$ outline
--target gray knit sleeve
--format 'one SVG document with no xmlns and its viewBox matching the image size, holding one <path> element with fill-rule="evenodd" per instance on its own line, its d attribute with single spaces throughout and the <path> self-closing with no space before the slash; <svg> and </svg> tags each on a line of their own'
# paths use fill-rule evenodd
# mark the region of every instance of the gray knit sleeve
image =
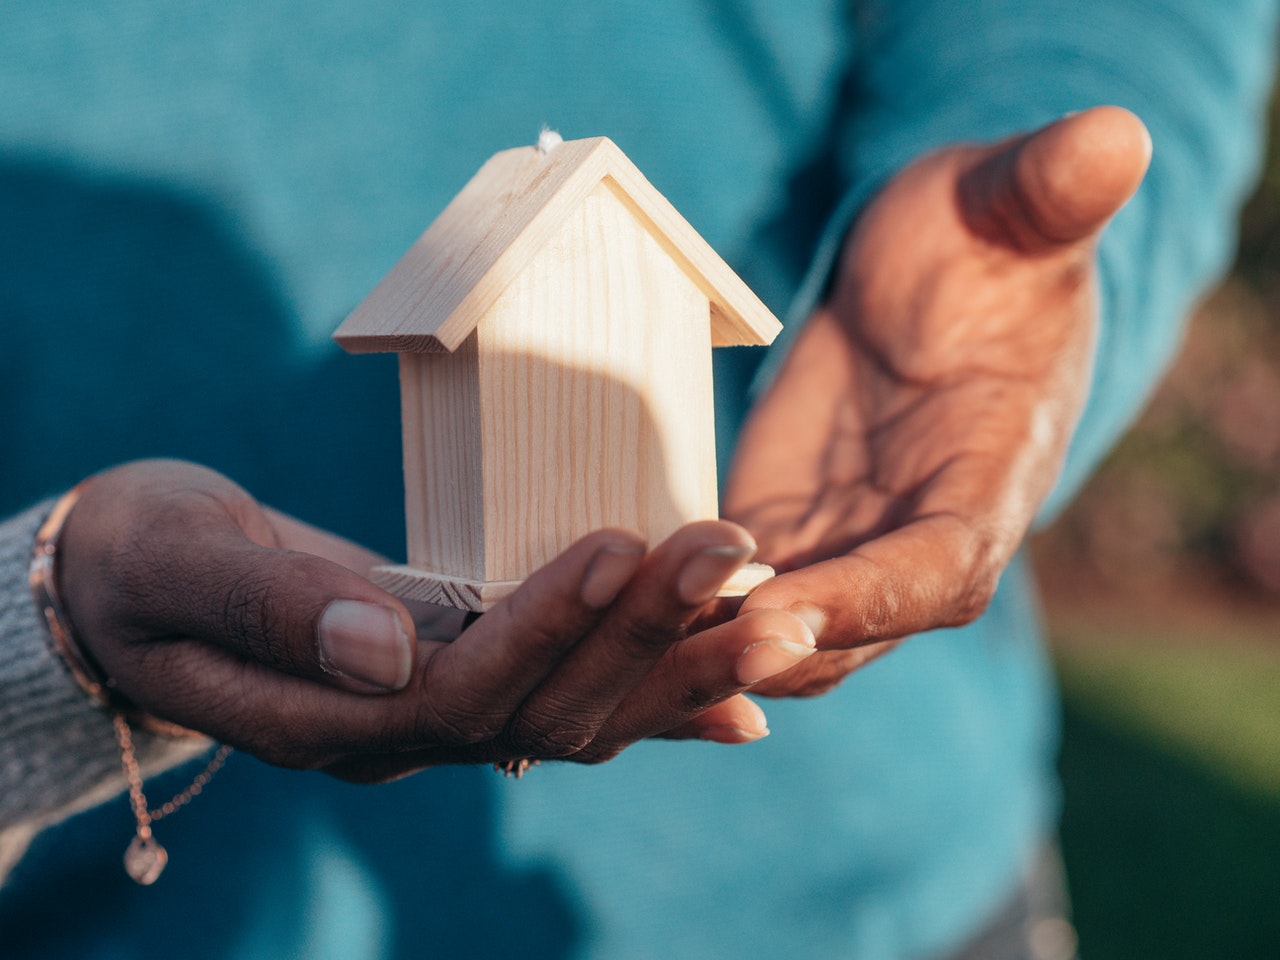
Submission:
<svg viewBox="0 0 1280 960">
<path fill-rule="evenodd" d="M 84 695 L 51 649 L 28 586 L 27 577 L 36 531 L 53 504 L 43 503 L 0 524 L 0 879 L 4 876 L 39 829 L 112 797 L 125 787 L 110 716 Z M 136 742 L 140 759 L 148 773 L 180 762 L 208 748 L 208 741 L 159 739 L 139 732 Z"/>
</svg>

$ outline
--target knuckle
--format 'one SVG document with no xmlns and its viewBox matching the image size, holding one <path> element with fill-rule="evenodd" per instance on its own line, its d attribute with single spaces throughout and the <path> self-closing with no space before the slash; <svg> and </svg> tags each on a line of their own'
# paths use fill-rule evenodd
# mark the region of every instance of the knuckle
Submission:
<svg viewBox="0 0 1280 960">
<path fill-rule="evenodd" d="M 590 744 L 595 731 L 593 725 L 580 721 L 567 721 L 558 712 L 540 709 L 521 711 L 513 723 L 508 736 L 511 745 L 520 755 L 546 759 L 574 756 Z"/>
<path fill-rule="evenodd" d="M 633 654 L 637 659 L 650 660 L 654 655 L 662 652 L 683 637 L 683 630 L 671 625 L 648 619 L 629 620 L 622 629 L 623 648 Z"/>
<path fill-rule="evenodd" d="M 948 626 L 961 626 L 974 622 L 985 613 L 994 597 L 999 579 L 999 566 L 995 557 L 996 548 L 993 536 L 975 535 L 968 545 L 962 568 L 967 572 L 959 581 L 952 608 L 952 615 L 948 622 Z"/>
<path fill-rule="evenodd" d="M 692 662 L 692 654 L 683 646 L 677 646 L 671 653 L 671 678 L 664 696 L 667 712 L 673 715 L 691 716 L 701 712 L 726 698 L 734 690 L 716 688 L 707 680 L 698 676 L 698 664 Z"/>
<path fill-rule="evenodd" d="M 427 696 L 420 706 L 416 728 L 425 733 L 430 741 L 453 746 L 474 746 L 492 740 L 501 729 L 501 725 L 459 704 L 435 702 L 435 698 Z M 395 743 L 398 737 L 394 734 L 388 737 L 389 743 Z"/>
<path fill-rule="evenodd" d="M 440 660 L 433 658 L 428 662 L 421 689 L 422 695 L 417 698 L 417 710 L 408 733 L 393 730 L 386 739 L 393 749 L 421 746 L 423 741 L 454 746 L 469 747 L 488 742 L 496 738 L 506 726 L 508 715 L 496 713 L 473 695 L 468 695 L 466 686 L 450 676 L 450 671 L 440 666 Z"/>
<path fill-rule="evenodd" d="M 310 611 L 306 602 L 291 587 L 292 583 L 318 583 L 325 570 L 312 568 L 325 566 L 325 562 L 318 558 L 295 554 L 291 558 L 288 581 L 277 571 L 256 569 L 228 571 L 217 603 L 221 606 L 214 614 L 227 640 L 235 647 L 255 660 L 302 675 L 313 675 L 318 669 L 318 653 L 308 618 Z"/>
<path fill-rule="evenodd" d="M 904 604 L 900 588 L 895 584 L 889 584 L 882 590 L 867 597 L 865 606 L 861 612 L 859 638 L 863 641 L 875 641 L 885 639 L 895 632 L 894 627 L 899 621 Z"/>
<path fill-rule="evenodd" d="M 228 638 L 256 659 L 268 663 L 278 662 L 282 659 L 273 617 L 275 586 L 271 580 L 256 572 L 248 572 L 234 577 L 222 597 L 221 622 Z"/>
<path fill-rule="evenodd" d="M 725 698 L 728 692 L 719 690 L 711 689 L 701 684 L 680 680 L 677 685 L 672 696 L 672 706 L 678 712 L 691 715 L 698 713 L 716 704 Z"/>
<path fill-rule="evenodd" d="M 963 626 L 974 622 L 984 614 L 992 602 L 996 589 L 996 576 L 989 574 L 983 574 L 970 582 L 960 594 L 955 604 L 952 617 L 948 625 L 953 626 Z"/>
</svg>

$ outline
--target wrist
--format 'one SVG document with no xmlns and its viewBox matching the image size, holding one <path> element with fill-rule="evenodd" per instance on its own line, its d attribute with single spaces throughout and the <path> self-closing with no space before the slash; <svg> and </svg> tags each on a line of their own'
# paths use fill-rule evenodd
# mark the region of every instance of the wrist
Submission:
<svg viewBox="0 0 1280 960">
<path fill-rule="evenodd" d="M 150 732 L 169 737 L 200 736 L 192 731 L 142 712 L 120 692 L 95 655 L 83 642 L 64 601 L 62 570 L 64 538 L 72 512 L 79 502 L 84 488 L 83 482 L 60 497 L 36 533 L 29 571 L 28 582 L 51 649 L 70 677 L 90 701 L 103 709 L 125 715 L 134 723 Z"/>
<path fill-rule="evenodd" d="M 29 573 L 29 585 L 53 652 L 70 677 L 91 701 L 104 708 L 119 706 L 118 699 L 105 673 L 94 657 L 80 643 L 63 602 L 59 574 L 59 549 L 68 517 L 80 498 L 81 487 L 77 486 L 59 499 L 36 533 Z"/>
</svg>

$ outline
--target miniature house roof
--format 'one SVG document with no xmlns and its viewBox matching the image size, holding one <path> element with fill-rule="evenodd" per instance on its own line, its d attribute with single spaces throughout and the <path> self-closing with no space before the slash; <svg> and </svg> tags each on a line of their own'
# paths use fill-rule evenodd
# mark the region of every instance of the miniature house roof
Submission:
<svg viewBox="0 0 1280 960">
<path fill-rule="evenodd" d="M 547 152 L 531 146 L 504 151 L 491 158 L 333 335 L 339 344 L 350 353 L 385 352 L 452 352 L 463 342 L 513 279 L 556 232 L 562 221 L 600 185 L 605 183 L 709 301 L 712 345 L 769 344 L 781 328 L 773 314 L 611 141 L 604 137 L 563 142 Z"/>
</svg>

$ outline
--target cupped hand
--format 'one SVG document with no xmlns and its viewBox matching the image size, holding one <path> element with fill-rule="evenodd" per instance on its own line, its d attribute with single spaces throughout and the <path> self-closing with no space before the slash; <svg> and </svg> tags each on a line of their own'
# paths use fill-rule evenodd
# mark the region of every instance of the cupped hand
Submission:
<svg viewBox="0 0 1280 960">
<path fill-rule="evenodd" d="M 989 146 L 957 146 L 923 157 L 887 184 L 862 213 L 848 237 L 830 297 L 807 321 L 781 371 L 745 427 L 728 482 L 726 515 L 743 524 L 760 542 L 760 558 L 783 572 L 749 596 L 742 613 L 784 608 L 804 618 L 818 635 L 819 654 L 756 689 L 768 695 L 820 694 L 912 632 L 967 623 L 980 615 L 1054 481 L 1087 394 L 1097 326 L 1096 243 L 1101 230 L 1139 185 L 1150 158 L 1150 140 L 1140 120 L 1118 108 L 1102 107 L 1068 117 L 1025 137 Z"/>
<path fill-rule="evenodd" d="M 813 637 L 801 621 L 779 610 L 764 610 L 686 637 L 686 628 L 720 585 L 755 549 L 746 532 L 724 521 L 688 525 L 652 551 L 627 530 L 601 530 L 578 542 L 466 630 L 459 612 L 421 606 L 417 616 L 362 575 L 381 558 L 346 541 L 261 506 L 226 477 L 192 464 L 154 460 L 116 467 L 85 482 L 59 544 L 59 579 L 63 600 L 79 638 L 124 698 L 142 711 L 219 739 L 281 766 L 324 769 L 348 779 L 383 780 L 435 764 L 560 758 L 586 762 L 606 760 L 637 739 L 662 735 L 742 743 L 767 734 L 762 711 L 739 693 L 813 652 Z"/>
</svg>

